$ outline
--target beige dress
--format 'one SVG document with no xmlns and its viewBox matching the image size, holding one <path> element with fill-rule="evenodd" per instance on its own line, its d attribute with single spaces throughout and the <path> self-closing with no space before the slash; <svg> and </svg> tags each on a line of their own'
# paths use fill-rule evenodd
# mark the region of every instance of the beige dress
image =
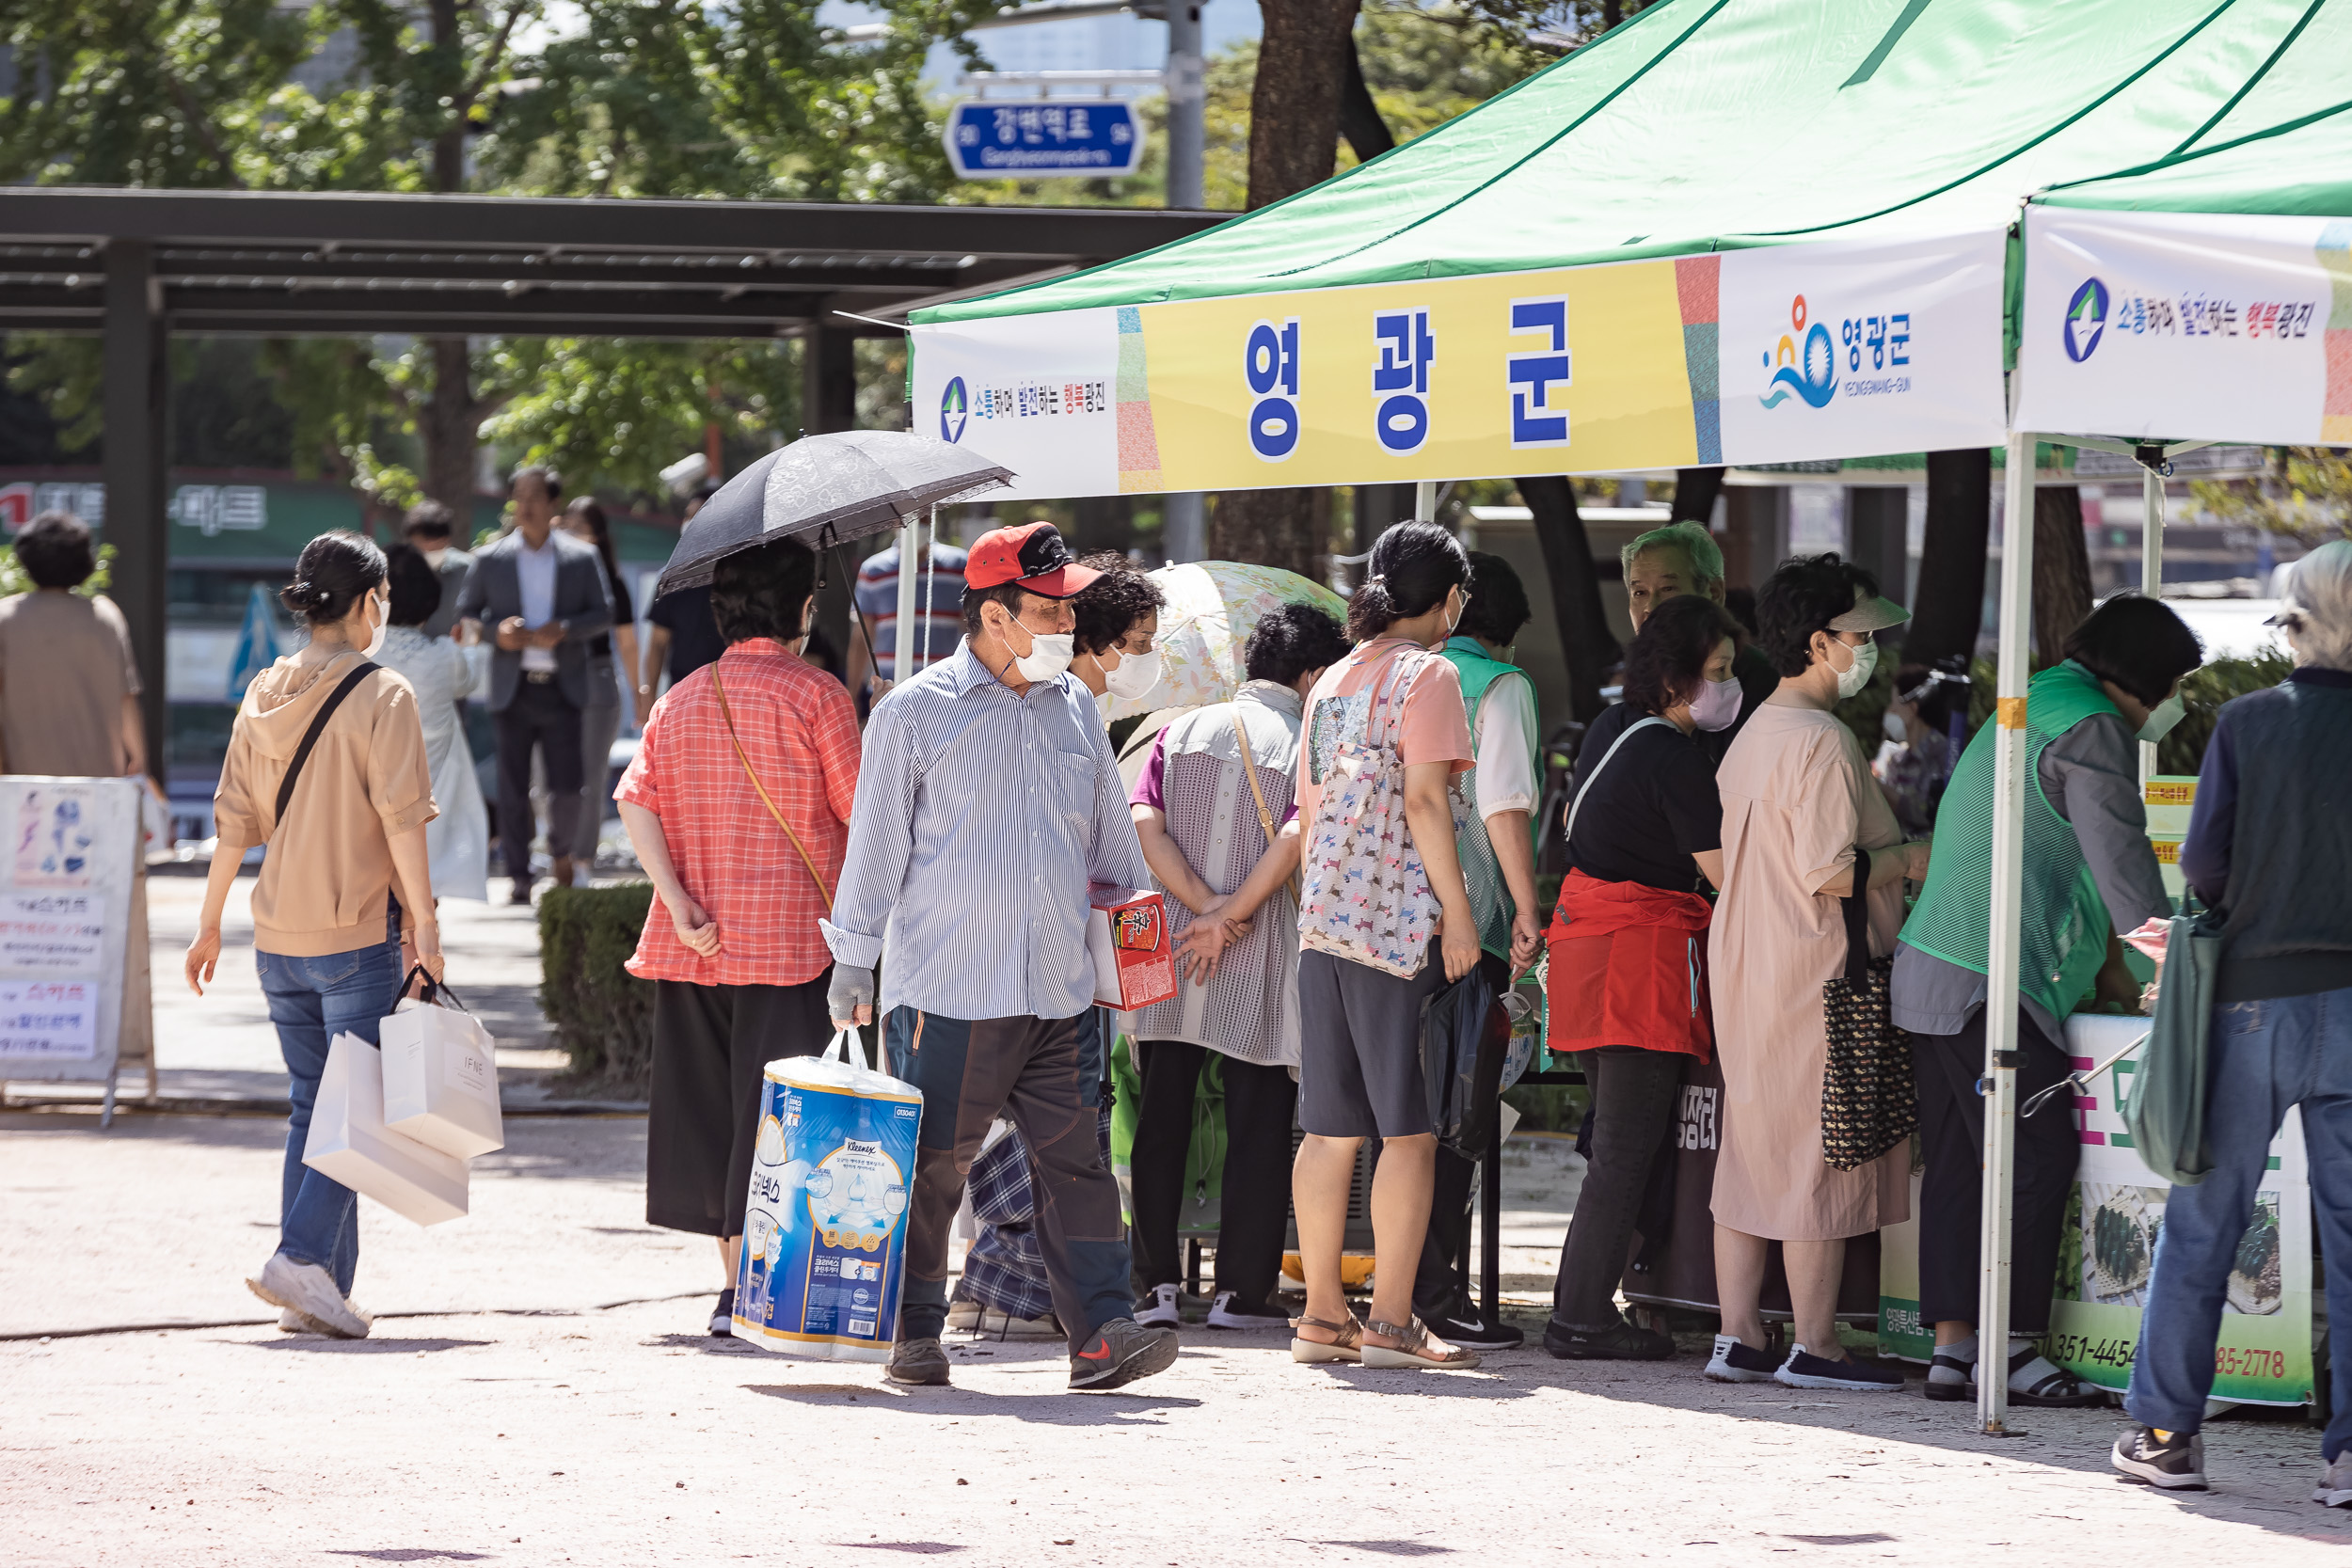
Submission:
<svg viewBox="0 0 2352 1568">
<path fill-rule="evenodd" d="M 1844 971 L 1846 940 L 1841 901 L 1815 891 L 1852 863 L 1855 845 L 1874 849 L 1900 843 L 1902 834 L 1851 731 L 1829 712 L 1768 701 L 1745 723 L 1718 769 L 1725 884 L 1708 934 L 1714 1025 L 1726 1098 L 1711 1207 L 1718 1223 L 1752 1235 L 1784 1241 L 1848 1239 L 1905 1219 L 1908 1210 L 1908 1142 L 1856 1172 L 1835 1171 L 1822 1158 L 1820 1119 L 1826 1044 L 1821 985 Z M 1869 894 L 1871 953 L 1889 955 L 1904 916 L 1899 881 Z"/>
</svg>

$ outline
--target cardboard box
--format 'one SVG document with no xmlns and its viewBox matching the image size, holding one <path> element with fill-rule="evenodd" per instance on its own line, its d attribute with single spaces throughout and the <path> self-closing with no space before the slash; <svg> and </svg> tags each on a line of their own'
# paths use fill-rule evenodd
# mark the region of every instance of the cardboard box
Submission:
<svg viewBox="0 0 2352 1568">
<path fill-rule="evenodd" d="M 303 1163 L 338 1182 L 377 1201 L 423 1227 L 466 1215 L 469 1206 L 469 1172 L 466 1163 L 389 1129 L 385 1124 L 381 1059 L 376 1049 L 352 1034 L 340 1034 L 332 1040 L 306 1143 Z"/>
<path fill-rule="evenodd" d="M 1098 886 L 1090 889 L 1088 942 L 1095 965 L 1097 1003 L 1129 1013 L 1175 996 L 1178 989 L 1170 935 L 1160 893 Z"/>
</svg>

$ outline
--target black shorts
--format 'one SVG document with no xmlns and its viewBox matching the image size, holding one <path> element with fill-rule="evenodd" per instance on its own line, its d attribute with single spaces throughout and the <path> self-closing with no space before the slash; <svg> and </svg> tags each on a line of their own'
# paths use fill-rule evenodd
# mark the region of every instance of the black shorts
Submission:
<svg viewBox="0 0 2352 1568">
<path fill-rule="evenodd" d="M 833 1035 L 825 1001 L 830 970 L 801 985 L 713 986 L 657 979 L 646 1164 L 646 1219 L 650 1225 L 725 1238 L 742 1234 L 766 1064 L 781 1057 L 817 1055 Z"/>
<path fill-rule="evenodd" d="M 1446 984 L 1439 942 L 1432 940 L 1421 972 L 1407 979 L 1317 950 L 1301 950 L 1298 966 L 1301 1038 L 1298 1124 L 1308 1134 L 1335 1137 L 1400 1137 L 1433 1132 L 1421 1058 L 1422 1005 Z"/>
</svg>

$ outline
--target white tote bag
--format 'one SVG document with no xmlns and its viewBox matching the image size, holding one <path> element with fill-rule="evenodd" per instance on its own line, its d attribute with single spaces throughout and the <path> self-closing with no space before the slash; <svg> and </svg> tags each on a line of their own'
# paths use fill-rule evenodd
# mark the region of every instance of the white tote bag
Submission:
<svg viewBox="0 0 2352 1568">
<path fill-rule="evenodd" d="M 377 1049 L 347 1032 L 332 1039 L 306 1141 L 304 1164 L 332 1180 L 379 1202 L 423 1227 L 466 1215 L 469 1204 L 469 1171 L 464 1162 L 386 1127 L 381 1061 Z"/>
<path fill-rule="evenodd" d="M 404 999 L 379 1025 L 386 1123 L 389 1129 L 447 1154 L 465 1160 L 503 1148 L 502 1122 L 492 1037 L 448 988 L 427 979 L 423 999 Z"/>
</svg>

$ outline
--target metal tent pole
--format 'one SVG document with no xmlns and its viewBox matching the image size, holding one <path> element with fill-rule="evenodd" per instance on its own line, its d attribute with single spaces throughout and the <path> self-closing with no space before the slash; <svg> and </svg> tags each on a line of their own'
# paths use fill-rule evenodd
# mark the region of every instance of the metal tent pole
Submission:
<svg viewBox="0 0 2352 1568">
<path fill-rule="evenodd" d="M 2152 598 L 2161 598 L 2163 575 L 2163 531 L 2165 524 L 2165 496 L 2163 476 L 2156 468 L 2143 466 L 2143 531 L 2141 560 L 2141 593 Z M 2157 748 L 2153 742 L 2138 743 L 2140 781 L 2143 788 L 2157 770 Z"/>
<path fill-rule="evenodd" d="M 921 550 L 921 522 L 916 516 L 903 520 L 898 539 L 898 562 L 892 679 L 894 684 L 911 674 L 910 653 L 914 644 L 913 634 L 916 617 L 916 581 Z"/>
<path fill-rule="evenodd" d="M 1985 1032 L 1983 1176 L 1978 1373 L 1981 1427 L 1989 1435 L 2005 1433 L 2011 1262 L 2010 1243 L 2012 1202 L 2022 885 L 2022 820 L 2026 757 L 2025 731 L 2031 624 L 2033 517 L 2037 443 L 2030 433 L 2012 432 L 2007 439 L 1995 717 L 1996 737 Z"/>
<path fill-rule="evenodd" d="M 1416 483 L 1415 489 L 1413 518 L 1432 521 L 1437 507 L 1438 483 L 1433 480 Z"/>
</svg>

